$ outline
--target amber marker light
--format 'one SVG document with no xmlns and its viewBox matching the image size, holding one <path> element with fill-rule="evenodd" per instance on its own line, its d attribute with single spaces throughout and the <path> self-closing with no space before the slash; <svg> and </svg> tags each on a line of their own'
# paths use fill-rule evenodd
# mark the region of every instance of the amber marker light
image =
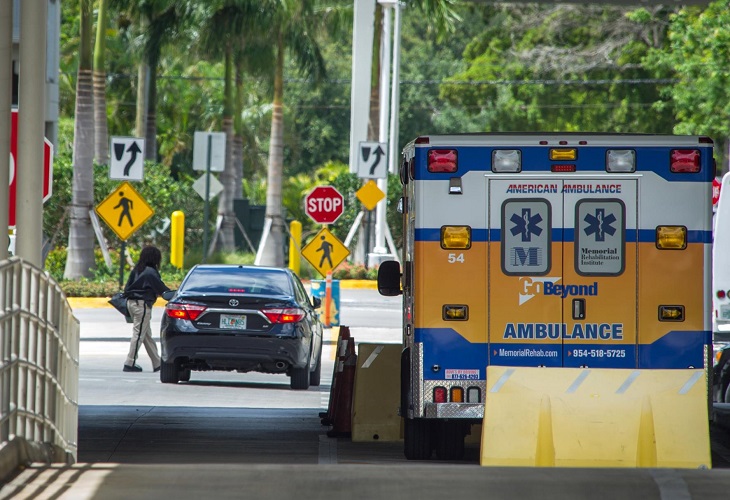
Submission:
<svg viewBox="0 0 730 500">
<path fill-rule="evenodd" d="M 441 247 L 444 249 L 469 249 L 471 245 L 471 228 L 468 226 L 442 226 L 441 231 Z"/>
<path fill-rule="evenodd" d="M 684 321 L 684 306 L 678 305 L 659 305 L 659 321 L 666 321 L 679 322 Z"/>
<path fill-rule="evenodd" d="M 574 148 L 561 148 L 557 149 L 549 149 L 549 159 L 552 160 L 557 161 L 576 160 L 577 156 L 577 150 Z"/>
<path fill-rule="evenodd" d="M 658 226 L 656 229 L 656 246 L 660 249 L 685 249 L 687 245 L 687 228 L 683 226 Z"/>
</svg>

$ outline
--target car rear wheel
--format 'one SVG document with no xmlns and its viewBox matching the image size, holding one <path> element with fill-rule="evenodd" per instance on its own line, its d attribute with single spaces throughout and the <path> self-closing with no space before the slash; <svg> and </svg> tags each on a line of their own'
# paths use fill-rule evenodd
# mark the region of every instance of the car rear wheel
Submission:
<svg viewBox="0 0 730 500">
<path fill-rule="evenodd" d="M 311 386 L 317 387 L 320 386 L 321 380 L 322 358 L 322 353 L 321 347 L 317 359 L 317 365 L 314 371 L 310 373 L 309 381 Z"/>
<path fill-rule="evenodd" d="M 165 383 L 176 384 L 180 380 L 179 371 L 176 363 L 170 363 L 162 362 L 161 366 L 160 375 L 160 379 L 161 383 Z"/>
<path fill-rule="evenodd" d="M 308 366 L 301 368 L 292 368 L 291 373 L 290 380 L 291 389 L 296 390 L 305 390 L 309 388 L 310 382 L 310 375 L 309 371 Z"/>
</svg>

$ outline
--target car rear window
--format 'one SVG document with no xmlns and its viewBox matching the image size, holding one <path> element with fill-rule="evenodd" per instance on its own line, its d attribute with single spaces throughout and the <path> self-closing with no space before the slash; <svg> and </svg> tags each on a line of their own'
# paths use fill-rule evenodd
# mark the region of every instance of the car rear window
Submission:
<svg viewBox="0 0 730 500">
<path fill-rule="evenodd" d="M 282 272 L 243 268 L 227 268 L 203 268 L 193 270 L 183 284 L 182 291 L 186 292 L 213 293 L 236 293 L 274 295 L 292 295 L 293 291 L 287 274 Z"/>
</svg>

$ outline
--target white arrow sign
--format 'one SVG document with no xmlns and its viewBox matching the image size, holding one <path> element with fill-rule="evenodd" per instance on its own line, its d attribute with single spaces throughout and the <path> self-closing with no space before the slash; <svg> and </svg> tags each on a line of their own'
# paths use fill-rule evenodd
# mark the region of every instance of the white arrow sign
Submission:
<svg viewBox="0 0 730 500">
<path fill-rule="evenodd" d="M 145 140 L 141 138 L 127 137 L 111 137 L 111 157 L 109 173 L 110 179 L 124 180 L 129 181 L 143 181 Z"/>
<path fill-rule="evenodd" d="M 359 146 L 358 163 L 358 177 L 363 178 L 387 178 L 388 159 L 387 150 L 387 143 L 369 142 L 360 142 Z"/>
</svg>

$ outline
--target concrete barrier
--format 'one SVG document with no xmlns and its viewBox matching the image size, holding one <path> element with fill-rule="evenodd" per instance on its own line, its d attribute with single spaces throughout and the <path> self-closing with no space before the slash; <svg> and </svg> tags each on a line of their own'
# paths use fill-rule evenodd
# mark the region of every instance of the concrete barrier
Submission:
<svg viewBox="0 0 730 500">
<path fill-rule="evenodd" d="M 706 376 L 704 370 L 662 370 L 491 367 L 487 368 L 487 389 L 481 448 L 481 464 L 492 466 L 629 467 L 711 468 Z"/>
<path fill-rule="evenodd" d="M 398 414 L 400 399 L 400 359 L 402 344 L 379 344 L 359 343 L 358 350 L 353 407 L 352 442 L 381 441 L 391 442 L 403 440 L 402 419 Z"/>
</svg>

